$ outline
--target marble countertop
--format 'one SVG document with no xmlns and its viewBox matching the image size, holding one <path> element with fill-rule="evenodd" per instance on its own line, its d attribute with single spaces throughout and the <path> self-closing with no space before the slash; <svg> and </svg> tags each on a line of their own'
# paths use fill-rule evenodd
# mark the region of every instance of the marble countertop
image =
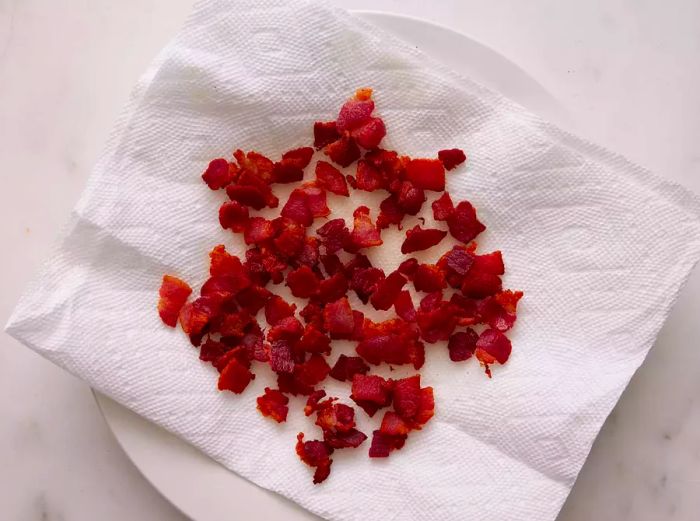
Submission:
<svg viewBox="0 0 700 521">
<path fill-rule="evenodd" d="M 0 0 L 0 153 L 4 186 L 0 193 L 0 240 L 5 248 L 1 263 L 0 319 L 5 322 L 22 289 L 45 256 L 79 194 L 116 115 L 127 98 L 131 85 L 183 21 L 193 0 Z M 424 0 L 334 0 L 339 6 L 402 13 L 438 22 L 474 37 L 519 64 L 564 103 L 576 124 L 578 133 L 622 153 L 667 178 L 679 180 L 700 194 L 700 3 L 695 0 L 596 0 L 588 2 L 540 0 L 442 0 L 425 12 Z M 185 518 L 150 486 L 120 449 L 103 420 L 88 387 L 3 335 L 0 339 L 0 519 L 58 521 L 142 519 L 171 521 Z M 700 511 L 700 352 L 697 346 L 700 324 L 689 317 L 700 316 L 700 274 L 696 269 L 652 351 L 604 427 L 558 521 L 695 521 Z"/>
</svg>

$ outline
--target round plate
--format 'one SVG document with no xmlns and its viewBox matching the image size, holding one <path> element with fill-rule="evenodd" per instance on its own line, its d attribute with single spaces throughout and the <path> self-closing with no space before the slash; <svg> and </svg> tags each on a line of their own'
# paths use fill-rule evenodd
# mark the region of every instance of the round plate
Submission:
<svg viewBox="0 0 700 521">
<path fill-rule="evenodd" d="M 189 517 L 198 521 L 217 521 L 230 518 L 233 511 L 237 519 L 266 519 L 272 521 L 307 521 L 319 518 L 279 495 L 260 488 L 217 463 L 185 442 L 106 397 L 96 393 L 97 403 L 120 445 L 143 474 L 164 496 Z M 373 23 L 407 41 L 462 75 L 467 76 L 494 90 L 498 91 L 551 121 L 570 128 L 568 115 L 561 106 L 542 86 L 516 65 L 494 51 L 464 35 L 444 27 L 413 18 L 386 13 L 359 11 L 354 13 L 361 18 Z"/>
</svg>

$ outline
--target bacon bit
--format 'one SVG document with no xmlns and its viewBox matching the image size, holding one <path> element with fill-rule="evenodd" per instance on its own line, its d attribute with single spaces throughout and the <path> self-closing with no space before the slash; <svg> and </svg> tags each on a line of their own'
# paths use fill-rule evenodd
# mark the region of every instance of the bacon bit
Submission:
<svg viewBox="0 0 700 521">
<path fill-rule="evenodd" d="M 455 210 L 454 205 L 448 192 L 444 192 L 441 196 L 432 203 L 433 216 L 436 221 L 445 221 L 453 214 Z"/>
<path fill-rule="evenodd" d="M 372 117 L 364 124 L 360 127 L 355 129 L 350 132 L 352 136 L 360 146 L 366 149 L 374 149 L 379 145 L 386 134 L 386 128 L 382 119 L 376 117 Z"/>
<path fill-rule="evenodd" d="M 245 333 L 245 331 L 252 321 L 253 319 L 246 311 L 240 311 L 242 312 L 231 313 L 227 313 L 217 321 L 216 325 L 212 327 L 212 331 L 219 332 L 222 337 L 231 337 L 237 339 L 242 338 Z"/>
<path fill-rule="evenodd" d="M 330 164 L 324 161 L 318 161 L 315 168 L 316 181 L 320 186 L 333 193 L 342 196 L 348 197 L 349 193 L 346 180 L 341 172 Z"/>
<path fill-rule="evenodd" d="M 310 226 L 313 222 L 313 215 L 309 206 L 306 193 L 297 188 L 292 191 L 287 201 L 281 211 L 280 215 L 296 222 L 305 227 Z"/>
<path fill-rule="evenodd" d="M 219 221 L 223 229 L 231 229 L 233 232 L 240 233 L 244 231 L 249 218 L 249 209 L 236 201 L 229 201 L 224 203 L 219 210 Z"/>
<path fill-rule="evenodd" d="M 253 217 L 248 222 L 244 231 L 244 239 L 246 244 L 261 244 L 273 238 L 276 232 L 275 226 L 273 222 L 262 217 Z"/>
<path fill-rule="evenodd" d="M 220 391 L 227 390 L 237 394 L 242 393 L 251 381 L 255 379 L 255 375 L 234 356 L 226 365 L 221 372 L 218 382 L 218 388 Z"/>
<path fill-rule="evenodd" d="M 206 332 L 206 328 L 212 318 L 218 314 L 220 305 L 218 301 L 209 297 L 200 297 L 193 301 L 184 305 L 180 311 L 179 316 L 179 321 L 183 330 L 190 338 L 192 345 L 200 345 L 202 336 Z"/>
<path fill-rule="evenodd" d="M 299 313 L 299 314 L 304 320 L 307 324 L 313 324 L 316 328 L 320 330 L 324 330 L 323 323 L 323 310 L 318 304 L 311 302 L 304 307 Z"/>
<path fill-rule="evenodd" d="M 476 348 L 476 343 L 479 335 L 472 329 L 467 329 L 466 331 L 454 333 L 450 338 L 448 344 L 449 356 L 451 361 L 455 362 L 468 360 L 473 355 Z"/>
<path fill-rule="evenodd" d="M 461 289 L 464 295 L 474 298 L 484 298 L 497 293 L 502 290 L 502 284 L 500 276 L 504 273 L 504 268 L 500 250 L 489 254 L 474 256 L 472 265 L 464 277 L 462 283 Z"/>
<path fill-rule="evenodd" d="M 288 406 L 289 398 L 278 390 L 273 390 L 268 387 L 264 388 L 264 395 L 257 398 L 257 407 L 263 416 L 269 417 L 280 423 L 285 422 L 288 414 Z"/>
<path fill-rule="evenodd" d="M 356 99 L 350 99 L 342 106 L 336 121 L 337 128 L 341 133 L 345 131 L 350 131 L 360 127 L 369 121 L 375 105 L 371 99 L 360 100 Z"/>
<path fill-rule="evenodd" d="M 494 363 L 505 364 L 509 358 L 512 348 L 510 340 L 501 332 L 493 329 L 489 329 L 482 332 L 477 341 L 476 346 L 475 354 L 480 363 L 484 366 L 486 374 L 491 378 L 491 372 L 489 366 Z"/>
<path fill-rule="evenodd" d="M 384 415 L 379 429 L 381 433 L 390 436 L 406 436 L 410 430 L 410 426 L 395 412 L 391 411 L 387 411 Z"/>
<path fill-rule="evenodd" d="M 359 160 L 357 166 L 354 188 L 360 190 L 371 192 L 383 187 L 383 180 L 380 171 L 371 163 L 365 160 Z"/>
<path fill-rule="evenodd" d="M 355 374 L 365 374 L 369 371 L 369 367 L 361 357 L 350 356 L 352 357 L 341 354 L 328 375 L 339 381 L 352 381 Z"/>
<path fill-rule="evenodd" d="M 426 199 L 425 194 L 423 189 L 408 181 L 403 181 L 398 192 L 398 196 L 397 203 L 402 211 L 409 215 L 417 215 Z"/>
<path fill-rule="evenodd" d="M 304 265 L 297 269 L 290 272 L 287 276 L 287 285 L 290 289 L 293 296 L 300 298 L 308 298 L 315 294 L 319 286 L 319 278 L 309 267 Z"/>
<path fill-rule="evenodd" d="M 178 316 L 192 291 L 191 287 L 184 281 L 176 277 L 164 274 L 159 292 L 158 312 L 161 319 L 165 324 L 171 327 L 176 327 Z"/>
<path fill-rule="evenodd" d="M 339 139 L 341 137 L 335 121 L 328 122 L 314 122 L 314 147 L 319 150 Z"/>
<path fill-rule="evenodd" d="M 350 288 L 354 290 L 361 301 L 366 305 L 369 300 L 370 296 L 374 293 L 379 285 L 385 278 L 385 275 L 382 269 L 371 267 L 366 268 L 361 268 L 353 270 L 350 282 Z"/>
<path fill-rule="evenodd" d="M 244 186 L 235 184 L 231 184 L 226 187 L 227 196 L 233 201 L 235 201 L 243 205 L 251 207 L 256 210 L 260 210 L 268 204 L 269 197 L 266 191 L 256 186 Z M 277 207 L 276 203 L 274 206 L 270 205 L 272 207 Z"/>
<path fill-rule="evenodd" d="M 387 228 L 394 223 L 401 230 L 401 222 L 404 216 L 404 211 L 399 206 L 397 198 L 395 194 L 392 194 L 380 203 L 380 213 L 377 219 L 377 227 L 381 229 Z"/>
<path fill-rule="evenodd" d="M 294 372 L 297 381 L 306 386 L 312 387 L 325 379 L 330 371 L 330 367 L 323 356 L 319 354 L 312 354 L 306 362 L 296 365 Z"/>
<path fill-rule="evenodd" d="M 235 164 L 230 164 L 226 159 L 220 158 L 211 161 L 202 176 L 202 178 L 211 190 L 217 190 L 225 187 L 232 182 L 234 176 L 238 169 Z"/>
<path fill-rule="evenodd" d="M 353 428 L 346 432 L 337 432 L 333 433 L 328 431 L 324 431 L 324 440 L 326 444 L 335 449 L 348 448 L 355 448 L 362 444 L 367 438 L 365 434 L 354 428 Z"/>
<path fill-rule="evenodd" d="M 406 232 L 406 238 L 401 247 L 401 253 L 406 254 L 427 249 L 438 244 L 448 234 L 445 231 L 437 229 L 422 229 L 419 224 Z"/>
<path fill-rule="evenodd" d="M 318 353 L 329 354 L 331 353 L 330 338 L 320 331 L 312 322 L 305 327 L 303 335 L 296 345 L 296 349 L 310 353 Z"/>
<path fill-rule="evenodd" d="M 270 357 L 269 362 L 272 370 L 278 373 L 293 373 L 295 366 L 292 356 L 292 349 L 289 340 L 285 339 L 280 339 L 271 342 L 270 347 Z"/>
<path fill-rule="evenodd" d="M 383 242 L 379 231 L 371 220 L 369 207 L 364 206 L 360 206 L 353 212 L 354 222 L 354 227 L 350 237 L 352 244 L 358 248 L 363 248 L 377 246 L 381 245 Z"/>
<path fill-rule="evenodd" d="M 270 291 L 265 288 L 258 285 L 253 285 L 239 292 L 236 297 L 236 302 L 247 311 L 253 315 L 259 311 L 265 304 L 272 294 Z"/>
<path fill-rule="evenodd" d="M 377 458 L 388 457 L 393 450 L 401 449 L 404 445 L 406 440 L 406 436 L 390 436 L 383 433 L 379 430 L 373 431 L 373 436 L 369 452 L 369 458 Z"/>
<path fill-rule="evenodd" d="M 304 239 L 304 244 L 302 250 L 299 254 L 297 259 L 298 263 L 314 268 L 318 265 L 319 259 L 319 242 L 317 238 L 312 236 L 306 236 Z"/>
<path fill-rule="evenodd" d="M 416 322 L 416 312 L 410 293 L 406 290 L 404 290 L 399 293 L 394 302 L 394 308 L 397 315 L 402 319 L 408 322 Z"/>
<path fill-rule="evenodd" d="M 277 295 L 272 295 L 265 304 L 265 317 L 267 322 L 272 326 L 277 325 L 282 319 L 293 316 L 296 309 L 296 305 L 287 302 L 281 297 Z"/>
<path fill-rule="evenodd" d="M 201 345 L 199 359 L 205 362 L 213 362 L 218 359 L 232 348 L 221 342 L 217 342 L 209 338 Z"/>
<path fill-rule="evenodd" d="M 403 419 L 410 422 L 416 415 L 418 411 L 420 399 L 420 374 L 407 378 L 396 380 L 394 384 L 393 395 L 393 406 L 398 415 Z"/>
<path fill-rule="evenodd" d="M 380 310 L 386 310 L 390 309 L 396 300 L 403 287 L 407 281 L 405 277 L 398 271 L 394 271 L 376 285 L 376 289 L 372 295 L 370 301 L 374 308 Z"/>
<path fill-rule="evenodd" d="M 252 323 L 251 330 L 244 335 L 240 344 L 247 352 L 249 359 L 261 362 L 269 362 L 269 353 L 270 345 L 263 343 L 263 334 L 257 322 Z"/>
<path fill-rule="evenodd" d="M 330 456 L 334 450 L 327 446 L 324 442 L 316 440 L 304 442 L 304 437 L 303 433 L 298 433 L 297 438 L 296 451 L 301 460 L 308 465 L 316 469 L 313 478 L 313 483 L 316 484 L 323 482 L 329 476 L 332 462 Z"/>
<path fill-rule="evenodd" d="M 371 417 L 375 414 L 378 409 L 387 406 L 391 403 L 391 396 L 393 385 L 391 380 L 388 381 L 377 375 L 370 375 L 356 374 L 353 378 L 350 398 L 359 406 Z"/>
<path fill-rule="evenodd" d="M 343 167 L 347 167 L 361 157 L 361 153 L 359 147 L 353 138 L 349 136 L 343 135 L 341 138 L 325 146 L 324 153 L 335 163 Z"/>
<path fill-rule="evenodd" d="M 236 359 L 244 368 L 250 368 L 250 360 L 246 350 L 241 347 L 234 347 L 213 361 L 212 364 L 221 374 L 231 360 Z"/>
<path fill-rule="evenodd" d="M 315 182 L 309 182 L 304 184 L 298 189 L 306 195 L 306 203 L 311 213 L 314 218 L 325 217 L 330 214 L 330 210 L 327 206 L 327 202 L 326 191 L 321 187 L 315 184 Z"/>
<path fill-rule="evenodd" d="M 448 283 L 453 287 L 460 287 L 464 277 L 473 265 L 474 261 L 474 254 L 466 247 L 459 245 L 454 247 L 443 255 L 438 262 L 438 266 L 445 272 Z"/>
<path fill-rule="evenodd" d="M 253 151 L 246 153 L 239 149 L 234 152 L 234 156 L 239 165 L 241 172 L 238 179 L 238 183 L 245 184 L 251 183 L 258 184 L 270 184 L 273 179 L 273 173 L 274 163 L 269 159 L 260 153 Z"/>
<path fill-rule="evenodd" d="M 476 211 L 472 205 L 466 201 L 461 201 L 450 215 L 446 219 L 449 231 L 452 236 L 463 243 L 468 244 L 482 232 L 486 227 L 479 221 L 476 215 Z"/>
<path fill-rule="evenodd" d="M 325 431 L 331 430 L 332 431 L 346 432 L 355 427 L 354 413 L 354 409 L 347 405 L 339 403 L 331 403 L 317 411 L 317 419 L 315 423 Z"/>
<path fill-rule="evenodd" d="M 401 263 L 398 268 L 398 271 L 406 276 L 412 280 L 413 277 L 418 268 L 419 264 L 416 258 L 409 258 Z"/>
<path fill-rule="evenodd" d="M 440 150 L 438 153 L 438 158 L 443 164 L 446 170 L 450 171 L 466 161 L 467 158 L 464 152 L 460 149 L 454 148 L 456 149 L 450 149 Z"/>
<path fill-rule="evenodd" d="M 338 300 L 347 294 L 349 288 L 348 283 L 343 273 L 336 273 L 328 278 L 320 281 L 316 295 L 317 299 L 324 304 Z"/>
<path fill-rule="evenodd" d="M 305 406 L 304 409 L 305 416 L 309 416 L 315 412 L 325 407 L 330 404 L 335 400 L 331 398 L 322 402 L 320 401 L 326 396 L 326 392 L 323 390 L 316 390 L 310 394 Z"/>
<path fill-rule="evenodd" d="M 317 229 L 316 233 L 321 239 L 321 244 L 324 246 L 326 254 L 332 254 L 343 248 L 349 242 L 350 233 L 343 219 L 341 218 L 330 220 L 321 227 Z"/>
<path fill-rule="evenodd" d="M 354 331 L 354 319 L 351 307 L 347 298 L 343 297 L 337 301 L 327 304 L 323 310 L 324 327 L 329 333 L 332 339 L 350 338 Z"/>
<path fill-rule="evenodd" d="M 423 291 L 428 293 L 442 290 L 446 286 L 444 277 L 444 273 L 440 270 L 438 266 L 433 264 L 420 264 L 417 268 L 413 276 L 413 283 L 416 291 Z"/>
<path fill-rule="evenodd" d="M 455 313 L 452 305 L 449 302 L 441 301 L 430 307 L 424 306 L 422 302 L 420 307 L 416 314 L 416 320 L 421 333 L 421 337 L 428 343 L 434 343 L 441 340 L 447 340 L 454 330 L 457 324 L 458 317 Z"/>
<path fill-rule="evenodd" d="M 411 159 L 406 166 L 406 179 L 410 181 L 416 186 L 422 189 L 441 192 L 445 190 L 445 168 L 439 159 Z"/>
<path fill-rule="evenodd" d="M 273 241 L 273 244 L 277 252 L 284 257 L 290 258 L 294 258 L 301 253 L 305 243 L 305 228 L 300 224 L 289 219 L 282 217 L 275 220 L 279 223 L 280 231 Z M 280 276 L 280 282 L 282 280 Z"/>
<path fill-rule="evenodd" d="M 314 152 L 313 148 L 309 147 L 303 147 L 286 152 L 282 157 L 281 161 L 274 164 L 273 173 L 273 180 L 277 183 L 289 183 L 303 180 L 304 170 L 311 160 Z"/>
<path fill-rule="evenodd" d="M 434 410 L 435 406 L 433 388 L 431 387 L 421 388 L 418 410 L 412 424 L 412 428 L 419 430 L 434 416 Z"/>
</svg>

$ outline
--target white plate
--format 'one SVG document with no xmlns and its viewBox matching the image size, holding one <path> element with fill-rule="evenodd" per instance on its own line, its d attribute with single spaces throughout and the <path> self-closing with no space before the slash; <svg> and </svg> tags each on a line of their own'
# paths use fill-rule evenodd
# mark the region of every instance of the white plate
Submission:
<svg viewBox="0 0 700 521">
<path fill-rule="evenodd" d="M 130 458 L 148 480 L 166 497 L 189 517 L 198 521 L 219 521 L 223 519 L 265 519 L 269 521 L 307 521 L 319 518 L 279 495 L 260 488 L 215 462 L 193 447 L 106 397 L 96 393 L 96 399 L 117 440 Z M 355 12 L 356 15 L 393 33 L 462 74 L 470 77 L 518 102 L 546 118 L 567 128 L 571 127 L 568 116 L 561 106 L 542 86 L 516 65 L 494 51 L 464 35 L 443 27 L 417 19 L 380 12 Z"/>
</svg>

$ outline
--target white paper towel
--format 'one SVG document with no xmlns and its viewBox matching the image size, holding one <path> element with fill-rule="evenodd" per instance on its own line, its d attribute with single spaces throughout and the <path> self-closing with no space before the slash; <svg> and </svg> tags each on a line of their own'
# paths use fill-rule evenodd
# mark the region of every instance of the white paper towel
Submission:
<svg viewBox="0 0 700 521">
<path fill-rule="evenodd" d="M 353 519 L 545 521 L 555 518 L 603 422 L 647 352 L 700 251 L 700 204 L 690 192 L 657 178 L 616 155 L 563 132 L 511 102 L 443 68 L 414 49 L 342 11 L 316 3 L 280 0 L 200 1 L 186 25 L 139 83 L 109 142 L 56 252 L 20 301 L 7 328 L 19 340 L 133 410 L 182 437 L 239 474 L 329 519 Z M 514 349 L 511 360 L 489 381 L 475 363 L 449 364 L 444 346 L 429 347 L 423 381 L 436 389 L 436 415 L 424 430 L 411 435 L 405 448 L 383 461 L 369 461 L 363 448 L 336 452 L 330 479 L 316 487 L 294 452 L 294 435 L 302 429 L 312 438 L 316 430 L 300 411 L 301 400 L 293 400 L 288 424 L 278 425 L 258 415 L 254 400 L 271 380 L 261 374 L 242 396 L 216 392 L 216 371 L 201 362 L 183 334 L 162 326 L 154 309 L 162 273 L 178 274 L 197 287 L 206 278 L 207 252 L 219 242 L 240 253 L 244 245 L 219 228 L 216 211 L 222 196 L 207 189 L 199 176 L 209 159 L 230 153 L 233 148 L 255 149 L 277 158 L 282 151 L 310 143 L 312 121 L 330 119 L 339 105 L 359 86 L 373 86 L 378 109 L 389 130 L 386 146 L 414 156 L 433 155 L 440 149 L 459 145 L 470 156 L 468 169 L 447 177 L 454 198 L 473 201 L 488 229 L 479 242 L 483 250 L 502 249 L 507 265 L 506 285 L 526 291 L 517 326 L 511 333 Z M 368 433 L 371 423 L 363 418 L 361 427 Z"/>
</svg>

